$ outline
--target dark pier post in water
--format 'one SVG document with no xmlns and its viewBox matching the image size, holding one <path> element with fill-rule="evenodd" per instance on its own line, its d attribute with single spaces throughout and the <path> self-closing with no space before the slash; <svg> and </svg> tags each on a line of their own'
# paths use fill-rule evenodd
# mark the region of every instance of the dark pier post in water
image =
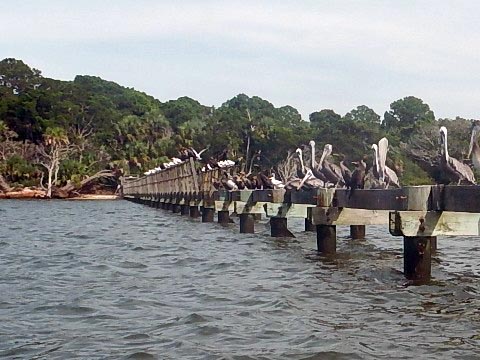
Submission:
<svg viewBox="0 0 480 360">
<path fill-rule="evenodd" d="M 190 206 L 190 217 L 195 218 L 201 217 L 200 216 L 200 212 L 198 206 Z"/>
<path fill-rule="evenodd" d="M 431 277 L 431 241 L 432 237 L 428 236 L 421 237 L 417 236 L 404 236 L 404 274 L 407 279 L 419 281 L 428 281 Z"/>
<path fill-rule="evenodd" d="M 317 228 L 317 248 L 320 253 L 325 254 L 336 254 L 336 225 L 317 225 L 316 230 Z"/>
<path fill-rule="evenodd" d="M 305 219 L 305 231 L 308 232 L 315 232 L 316 230 L 316 225 L 313 224 L 311 220 L 311 216 L 312 210 L 311 208 L 307 208 L 307 216 Z"/>
<path fill-rule="evenodd" d="M 221 224 L 226 224 L 230 223 L 230 218 L 229 211 L 227 210 L 221 210 L 217 212 L 218 218 L 218 223 Z"/>
<path fill-rule="evenodd" d="M 434 255 L 437 251 L 437 238 L 436 236 L 432 236 L 430 239 L 430 244 L 431 254 Z"/>
<path fill-rule="evenodd" d="M 240 225 L 240 233 L 254 233 L 254 229 L 255 219 L 254 215 L 249 213 L 241 213 L 240 215 L 239 213 Z"/>
<path fill-rule="evenodd" d="M 175 213 L 180 213 L 181 211 L 181 207 L 180 205 L 175 203 L 176 204 L 172 204 L 172 212 Z"/>
<path fill-rule="evenodd" d="M 356 240 L 361 240 L 365 239 L 366 226 L 364 225 L 350 225 L 350 235 L 351 239 Z"/>
<path fill-rule="evenodd" d="M 214 221 L 214 217 L 215 209 L 213 208 L 206 208 L 204 207 L 202 211 L 202 222 L 212 222 Z"/>
<path fill-rule="evenodd" d="M 179 206 L 181 206 L 181 212 L 180 210 L 181 215 L 189 215 L 189 205 L 186 205 L 184 204 Z"/>
<path fill-rule="evenodd" d="M 287 227 L 287 219 L 288 218 L 275 216 L 270 218 L 271 232 L 271 236 L 274 237 L 295 237 L 289 230 Z"/>
</svg>

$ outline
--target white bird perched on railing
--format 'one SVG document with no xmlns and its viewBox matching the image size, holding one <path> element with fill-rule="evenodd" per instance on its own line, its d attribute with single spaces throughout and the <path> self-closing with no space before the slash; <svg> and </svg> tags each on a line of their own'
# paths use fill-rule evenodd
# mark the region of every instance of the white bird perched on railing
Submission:
<svg viewBox="0 0 480 360">
<path fill-rule="evenodd" d="M 222 161 L 218 161 L 217 164 L 220 168 L 223 168 L 233 166 L 235 165 L 235 162 L 231 160 L 220 160 Z"/>
<path fill-rule="evenodd" d="M 275 190 L 276 189 L 281 189 L 285 188 L 285 184 L 281 181 L 275 178 L 275 174 L 276 173 L 272 172 L 270 177 L 269 178 Z"/>
</svg>

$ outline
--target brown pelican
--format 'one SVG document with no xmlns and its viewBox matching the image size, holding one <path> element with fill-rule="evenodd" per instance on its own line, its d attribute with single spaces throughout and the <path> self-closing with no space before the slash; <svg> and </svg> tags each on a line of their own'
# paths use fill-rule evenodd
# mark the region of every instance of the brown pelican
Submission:
<svg viewBox="0 0 480 360">
<path fill-rule="evenodd" d="M 400 186 L 399 180 L 397 175 L 394 170 L 393 170 L 386 165 L 386 157 L 388 150 L 388 139 L 384 137 L 380 140 L 378 144 L 372 144 L 372 148 L 374 151 L 374 156 L 373 173 L 375 177 L 380 183 L 380 187 L 387 188 L 390 184 L 395 186 L 399 188 Z"/>
<path fill-rule="evenodd" d="M 346 157 L 344 154 L 341 162 L 340 163 L 340 167 L 342 174 L 342 176 L 347 187 L 350 187 L 350 185 L 352 178 L 352 171 L 347 167 L 345 163 Z"/>
<path fill-rule="evenodd" d="M 300 162 L 301 168 L 298 174 L 299 176 L 303 178 L 305 175 L 307 171 L 307 170 L 304 164 L 303 159 L 303 151 L 299 148 L 297 148 L 296 151 L 297 154 Z"/>
<path fill-rule="evenodd" d="M 269 178 L 270 181 L 273 186 L 274 189 L 282 189 L 285 187 L 285 183 L 284 185 L 283 182 L 275 178 L 275 174 L 276 173 L 272 172 L 270 177 Z"/>
<path fill-rule="evenodd" d="M 351 197 L 356 189 L 362 189 L 364 188 L 365 178 L 366 168 L 366 164 L 362 159 L 357 162 L 353 162 L 356 166 L 356 167 L 352 174 L 351 180 L 349 184 L 347 184 L 350 188 L 350 192 L 349 197 Z"/>
<path fill-rule="evenodd" d="M 345 186 L 345 181 L 342 175 L 341 168 L 337 165 L 328 161 L 327 158 L 331 153 L 333 148 L 331 144 L 326 144 L 319 163 L 319 168 L 321 172 L 329 182 L 332 182 L 336 186 L 340 184 L 340 186 Z"/>
<path fill-rule="evenodd" d="M 321 187 L 324 187 L 327 185 L 327 180 L 325 176 L 316 168 L 312 169 L 304 165 L 303 158 L 303 152 L 299 147 L 296 151 L 299 158 L 301 166 L 301 171 L 297 174 L 302 178 L 303 182 L 298 186 L 297 191 L 301 188 L 308 179 L 309 184 L 310 182 L 311 187 L 320 187 L 319 185 L 322 184 Z M 315 144 L 313 140 L 309 143 L 312 147 L 312 165 L 316 165 L 314 157 L 315 155 Z"/>
<path fill-rule="evenodd" d="M 447 176 L 451 181 L 457 182 L 457 186 L 463 181 L 467 182 L 471 184 L 476 184 L 474 175 L 472 169 L 467 165 L 454 158 L 449 156 L 448 150 L 447 133 L 447 128 L 443 126 L 440 129 L 440 155 L 440 165 L 441 169 Z"/>
<path fill-rule="evenodd" d="M 303 187 L 312 188 L 322 188 L 326 186 L 326 183 L 319 179 L 315 177 L 311 169 L 308 169 L 304 177 L 301 181 L 297 186 L 297 190 L 299 190 Z"/>
<path fill-rule="evenodd" d="M 225 170 L 222 174 L 221 183 L 226 190 L 238 190 L 238 187 L 236 183 L 231 179 L 226 171 Z"/>
<path fill-rule="evenodd" d="M 241 174 L 239 174 L 232 177 L 234 182 L 237 186 L 239 190 L 244 190 L 246 187 L 246 185 Z"/>
<path fill-rule="evenodd" d="M 265 173 L 266 172 L 259 171 L 257 174 L 257 189 L 262 189 L 260 190 L 269 189 L 273 189 L 274 187 L 270 179 Z"/>
<path fill-rule="evenodd" d="M 473 127 L 471 137 L 468 155 L 469 158 L 471 155 L 471 159 L 474 167 L 477 171 L 480 171 L 480 147 L 478 143 L 478 136 L 480 132 L 480 124 L 476 123 Z"/>
<path fill-rule="evenodd" d="M 317 164 L 316 162 L 315 155 L 316 154 L 315 147 L 315 142 L 316 141 L 312 140 L 308 143 L 311 147 L 311 171 L 314 177 L 321 180 L 326 184 L 329 181 L 327 176 L 322 172 L 322 164 L 321 162 Z"/>
</svg>

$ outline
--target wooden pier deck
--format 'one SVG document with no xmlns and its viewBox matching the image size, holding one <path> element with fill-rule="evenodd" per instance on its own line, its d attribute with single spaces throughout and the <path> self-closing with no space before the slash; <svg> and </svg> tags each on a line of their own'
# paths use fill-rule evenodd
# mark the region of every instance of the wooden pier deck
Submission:
<svg viewBox="0 0 480 360">
<path fill-rule="evenodd" d="M 318 251 L 326 255 L 336 253 L 336 225 L 350 225 L 352 239 L 365 238 L 365 225 L 386 225 L 391 235 L 404 237 L 404 273 L 407 279 L 423 282 L 431 278 L 431 256 L 436 250 L 436 237 L 440 235 L 475 236 L 480 235 L 480 186 L 446 186 L 440 185 L 410 186 L 399 189 L 376 189 L 356 190 L 352 195 L 347 189 L 314 189 L 309 191 L 283 190 L 242 190 L 236 191 L 216 190 L 212 182 L 220 177 L 220 169 L 204 172 L 199 172 L 194 161 L 189 161 L 155 174 L 123 182 L 123 195 L 125 199 L 195 217 L 201 217 L 203 222 L 213 222 L 216 211 L 219 223 L 227 223 L 231 221 L 230 214 L 236 214 L 240 218 L 240 233 L 254 233 L 255 218 L 262 215 L 270 218 L 271 235 L 275 237 L 290 237 L 294 236 L 288 229 L 288 218 L 305 218 L 305 231 L 316 231 Z"/>
</svg>

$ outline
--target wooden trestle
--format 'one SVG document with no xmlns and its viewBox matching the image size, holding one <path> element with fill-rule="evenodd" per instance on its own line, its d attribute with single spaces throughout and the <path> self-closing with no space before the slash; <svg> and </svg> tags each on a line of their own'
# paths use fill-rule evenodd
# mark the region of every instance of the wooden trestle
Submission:
<svg viewBox="0 0 480 360">
<path fill-rule="evenodd" d="M 220 178 L 222 170 L 218 169 L 206 172 L 199 172 L 192 158 L 190 161 L 149 176 L 123 182 L 123 195 L 125 199 L 170 210 L 194 217 L 201 216 L 203 222 L 214 222 L 214 213 L 218 212 L 218 222 L 224 224 L 231 221 L 230 214 L 235 213 L 240 217 L 240 233 L 254 233 L 254 220 L 262 215 L 271 218 L 271 236 L 290 237 L 294 236 L 287 228 L 287 218 L 305 218 L 305 231 L 317 230 L 317 250 L 327 255 L 336 253 L 336 225 L 350 225 L 352 239 L 365 238 L 365 225 L 389 225 L 390 235 L 404 237 L 404 273 L 407 279 L 422 283 L 431 279 L 431 255 L 436 251 L 436 236 L 441 235 L 465 236 L 469 235 L 478 236 L 480 232 L 480 186 L 446 186 L 440 185 L 410 186 L 399 189 L 379 189 L 357 190 L 352 193 L 345 189 L 315 189 L 308 191 L 284 190 L 246 190 L 236 191 L 216 190 L 212 183 Z"/>
</svg>

